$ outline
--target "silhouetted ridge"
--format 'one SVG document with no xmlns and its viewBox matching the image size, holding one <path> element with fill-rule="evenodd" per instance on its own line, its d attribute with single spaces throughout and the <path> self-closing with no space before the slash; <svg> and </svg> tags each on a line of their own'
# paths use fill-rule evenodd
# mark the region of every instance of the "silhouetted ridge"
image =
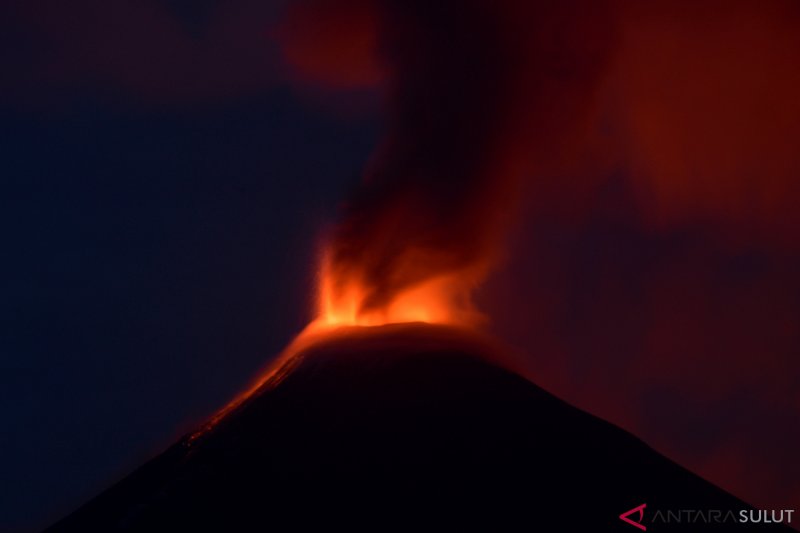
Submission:
<svg viewBox="0 0 800 533">
<path fill-rule="evenodd" d="M 296 366 L 275 386 L 262 389 L 203 436 L 192 441 L 187 437 L 51 528 L 58 531 L 285 531 L 335 527 L 380 531 L 402 527 L 412 531 L 437 528 L 494 531 L 638 531 L 618 518 L 620 513 L 647 502 L 646 526 L 655 509 L 750 509 L 743 503 L 668 460 L 625 431 L 569 405 L 517 375 L 491 363 L 487 348 L 444 328 L 414 325 L 379 328 L 337 337 L 300 352 L 291 362 Z M 698 524 L 663 524 L 663 530 L 698 530 Z M 740 524 L 706 526 L 716 531 L 744 530 Z"/>
</svg>

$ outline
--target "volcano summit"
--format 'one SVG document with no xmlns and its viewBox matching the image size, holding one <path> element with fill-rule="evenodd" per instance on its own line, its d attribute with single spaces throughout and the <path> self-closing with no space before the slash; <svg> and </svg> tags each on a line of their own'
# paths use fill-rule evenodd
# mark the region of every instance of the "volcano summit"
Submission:
<svg viewBox="0 0 800 533">
<path fill-rule="evenodd" d="M 661 456 L 631 434 L 567 404 L 506 368 L 513 367 L 489 341 L 455 328 L 420 324 L 401 324 L 378 327 L 341 329 L 295 346 L 261 385 L 206 428 L 185 438 L 52 527 L 49 531 L 287 531 L 337 527 L 362 530 L 423 529 L 505 531 L 629 531 L 648 526 L 656 509 L 750 509 L 747 505 Z M 718 524 L 713 530 L 745 530 L 741 524 Z M 668 524 L 669 531 L 696 528 L 697 524 Z M 621 513 L 645 504 L 642 515 Z M 769 530 L 784 530 L 776 523 Z"/>
</svg>

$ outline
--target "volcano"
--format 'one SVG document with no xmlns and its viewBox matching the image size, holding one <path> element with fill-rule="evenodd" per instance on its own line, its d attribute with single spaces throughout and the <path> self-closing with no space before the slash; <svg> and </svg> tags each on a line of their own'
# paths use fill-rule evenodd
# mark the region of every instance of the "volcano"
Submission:
<svg viewBox="0 0 800 533">
<path fill-rule="evenodd" d="M 54 531 L 287 531 L 337 527 L 362 530 L 423 529 L 506 531 L 629 531 L 658 528 L 653 512 L 701 510 L 705 513 L 663 525 L 665 530 L 698 530 L 712 509 L 737 515 L 749 506 L 658 454 L 631 434 L 565 403 L 509 369 L 515 364 L 487 339 L 451 327 L 407 324 L 365 328 L 346 328 L 291 349 L 262 383 L 215 422 L 186 437 L 49 529 Z M 709 523 L 714 530 L 742 530 L 741 523 Z M 637 510 L 622 521 L 619 516 L 644 504 L 641 521 Z M 790 531 L 776 523 L 769 530 Z"/>
</svg>

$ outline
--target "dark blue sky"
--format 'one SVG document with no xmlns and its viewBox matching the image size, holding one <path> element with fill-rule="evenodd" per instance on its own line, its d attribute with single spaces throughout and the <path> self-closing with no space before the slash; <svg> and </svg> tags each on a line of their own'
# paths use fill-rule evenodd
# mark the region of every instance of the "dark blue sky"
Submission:
<svg viewBox="0 0 800 533">
<path fill-rule="evenodd" d="M 74 94 L 47 108 L 21 109 L 6 101 L 0 111 L 0 151 L 3 160 L 2 201 L 3 255 L 0 341 L 0 414 L 4 422 L 0 468 L 4 488 L 0 506 L 0 529 L 41 526 L 83 501 L 223 404 L 304 325 L 309 314 L 315 240 L 332 217 L 338 201 L 355 182 L 375 140 L 376 126 L 369 118 L 342 121 L 297 100 L 290 91 L 279 87 L 236 101 L 180 108 L 140 107 L 110 95 Z"/>
</svg>

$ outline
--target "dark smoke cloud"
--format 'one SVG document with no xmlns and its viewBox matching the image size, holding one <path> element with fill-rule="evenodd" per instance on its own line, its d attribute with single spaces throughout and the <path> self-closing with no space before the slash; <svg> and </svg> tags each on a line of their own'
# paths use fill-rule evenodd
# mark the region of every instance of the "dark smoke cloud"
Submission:
<svg viewBox="0 0 800 533">
<path fill-rule="evenodd" d="M 465 292 L 482 277 L 498 255 L 498 242 L 533 151 L 537 164 L 560 155 L 574 136 L 576 125 L 582 122 L 607 54 L 609 33 L 596 3 L 578 2 L 566 8 L 557 4 L 520 6 L 506 2 L 470 1 L 454 5 L 411 1 L 377 3 L 378 52 L 388 76 L 388 133 L 365 177 L 364 185 L 351 198 L 330 243 L 333 278 L 344 284 L 355 280 L 365 289 L 364 310 L 386 306 L 400 291 L 439 277 L 455 275 L 462 283 Z M 595 38 L 591 46 L 585 46 L 584 38 Z"/>
<path fill-rule="evenodd" d="M 516 229 L 508 265 L 478 296 L 494 318 L 495 329 L 528 349 L 533 379 L 564 397 L 645 437 L 661 451 L 761 507 L 797 506 L 800 500 L 798 464 L 800 396 L 800 242 L 800 150 L 800 7 L 793 1 L 511 2 L 470 1 L 450 3 L 374 1 L 360 21 L 375 38 L 378 69 L 345 62 L 349 70 L 383 73 L 373 81 L 386 91 L 388 132 L 366 173 L 364 186 L 351 197 L 332 241 L 340 279 L 356 278 L 370 288 L 365 306 L 379 306 L 399 290 L 443 274 L 462 273 L 467 290 L 497 264 L 515 204 L 522 203 L 525 223 Z M 302 51 L 313 57 L 326 43 L 309 40 Z M 317 2 L 298 4 L 310 21 Z"/>
<path fill-rule="evenodd" d="M 318 86 L 330 89 L 359 90 L 375 88 L 383 83 L 386 74 L 378 57 L 378 8 L 372 0 L 315 0 L 311 2 L 292 2 L 272 34 L 279 44 L 282 56 L 294 79 L 304 85 Z"/>
</svg>

